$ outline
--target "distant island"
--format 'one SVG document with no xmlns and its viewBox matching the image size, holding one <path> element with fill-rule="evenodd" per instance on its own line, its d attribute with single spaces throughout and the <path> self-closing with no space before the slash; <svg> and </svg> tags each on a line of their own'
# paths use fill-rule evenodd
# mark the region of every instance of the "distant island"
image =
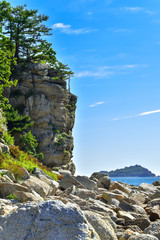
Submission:
<svg viewBox="0 0 160 240">
<path fill-rule="evenodd" d="M 101 171 L 101 173 L 106 173 L 111 177 L 156 177 L 156 175 L 147 169 L 139 165 L 134 165 L 136 166 L 132 166 L 123 168 L 110 171 L 109 172 L 105 171 Z"/>
</svg>

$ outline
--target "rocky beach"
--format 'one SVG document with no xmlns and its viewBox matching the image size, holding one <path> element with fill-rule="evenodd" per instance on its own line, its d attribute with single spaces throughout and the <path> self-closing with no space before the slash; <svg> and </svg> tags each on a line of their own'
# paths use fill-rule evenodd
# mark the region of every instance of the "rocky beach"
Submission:
<svg viewBox="0 0 160 240">
<path fill-rule="evenodd" d="M 0 170 L 3 175 L 0 180 L 0 239 L 5 240 L 27 240 L 32 239 L 37 240 L 41 239 L 50 240 L 94 239 L 109 240 L 155 240 L 160 239 L 160 182 L 156 182 L 152 184 L 142 184 L 139 186 L 130 185 L 119 182 L 112 182 L 107 174 L 99 173 L 93 173 L 91 177 L 81 176 L 74 176 L 67 170 L 62 170 L 56 173 L 62 179 L 56 182 L 48 176 L 41 170 L 37 168 L 33 174 L 26 174 L 23 181 L 16 182 L 14 176 L 11 172 L 4 170 Z M 14 196 L 14 199 L 7 199 L 6 196 Z"/>
</svg>

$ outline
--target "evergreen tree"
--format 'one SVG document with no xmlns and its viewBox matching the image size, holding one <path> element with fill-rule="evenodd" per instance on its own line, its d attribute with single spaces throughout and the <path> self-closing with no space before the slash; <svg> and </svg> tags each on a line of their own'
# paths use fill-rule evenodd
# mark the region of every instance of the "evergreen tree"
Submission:
<svg viewBox="0 0 160 240">
<path fill-rule="evenodd" d="M 23 6 L 11 7 L 10 4 L 3 0 L 0 4 L 1 25 L 3 26 L 3 34 L 9 37 L 11 43 L 14 43 L 15 58 L 17 59 L 17 63 L 19 63 L 21 59 L 24 59 L 28 61 L 36 60 L 33 58 L 36 58 L 36 54 L 39 52 L 39 48 L 43 42 L 45 42 L 46 41 L 42 39 L 42 36 L 49 35 L 50 35 L 49 31 L 51 30 L 41 23 L 48 20 L 48 16 L 39 14 L 37 14 L 38 10 L 30 10 L 26 9 L 26 5 Z M 13 48 L 12 50 L 13 45 L 11 44 L 10 49 L 12 52 Z M 45 56 L 45 51 L 44 54 Z"/>
</svg>

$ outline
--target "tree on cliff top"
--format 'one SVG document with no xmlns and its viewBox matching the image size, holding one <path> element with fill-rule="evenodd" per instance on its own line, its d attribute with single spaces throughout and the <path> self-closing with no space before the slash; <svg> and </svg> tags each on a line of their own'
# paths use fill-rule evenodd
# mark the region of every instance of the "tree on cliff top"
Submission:
<svg viewBox="0 0 160 240">
<path fill-rule="evenodd" d="M 17 63 L 36 62 L 41 62 L 48 63 L 51 67 L 57 71 L 58 75 L 62 76 L 62 79 L 68 79 L 68 76 L 73 74 L 73 73 L 68 66 L 61 63 L 56 59 L 56 52 L 52 48 L 52 44 L 47 42 L 43 37 L 47 35 L 51 35 L 50 31 L 51 29 L 42 24 L 48 20 L 48 16 L 44 15 L 38 14 L 38 10 L 30 10 L 26 9 L 26 5 L 22 6 L 12 7 L 9 2 L 4 1 L 0 1 L 0 25 L 2 26 L 3 34 L 9 38 L 10 42 L 8 45 L 9 50 L 12 52 L 14 58 L 16 58 Z"/>
<path fill-rule="evenodd" d="M 3 28 L 3 33 L 4 35 L 9 37 L 11 43 L 10 47 L 10 50 L 13 51 L 18 63 L 22 60 L 20 59 L 26 59 L 27 61 L 36 60 L 36 56 L 39 52 L 39 48 L 42 46 L 40 45 L 46 41 L 42 39 L 42 36 L 49 35 L 50 35 L 49 31 L 52 30 L 48 28 L 41 22 L 47 21 L 48 17 L 49 16 L 38 14 L 37 15 L 38 10 L 30 10 L 26 9 L 26 5 L 23 6 L 11 7 L 11 5 L 5 1 L 0 2 L 0 16 L 1 14 L 0 22 Z M 13 50 L 13 45 L 12 43 L 14 43 L 14 48 Z"/>
</svg>

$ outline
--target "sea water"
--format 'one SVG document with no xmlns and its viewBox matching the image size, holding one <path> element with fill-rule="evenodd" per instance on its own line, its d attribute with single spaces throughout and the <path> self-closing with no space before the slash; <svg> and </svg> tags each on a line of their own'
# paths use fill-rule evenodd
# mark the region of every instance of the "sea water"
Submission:
<svg viewBox="0 0 160 240">
<path fill-rule="evenodd" d="M 139 186 L 141 183 L 146 183 L 151 184 L 156 181 L 160 180 L 160 177 L 111 177 L 112 182 L 113 181 L 117 181 L 127 183 L 127 184 Z"/>
</svg>

